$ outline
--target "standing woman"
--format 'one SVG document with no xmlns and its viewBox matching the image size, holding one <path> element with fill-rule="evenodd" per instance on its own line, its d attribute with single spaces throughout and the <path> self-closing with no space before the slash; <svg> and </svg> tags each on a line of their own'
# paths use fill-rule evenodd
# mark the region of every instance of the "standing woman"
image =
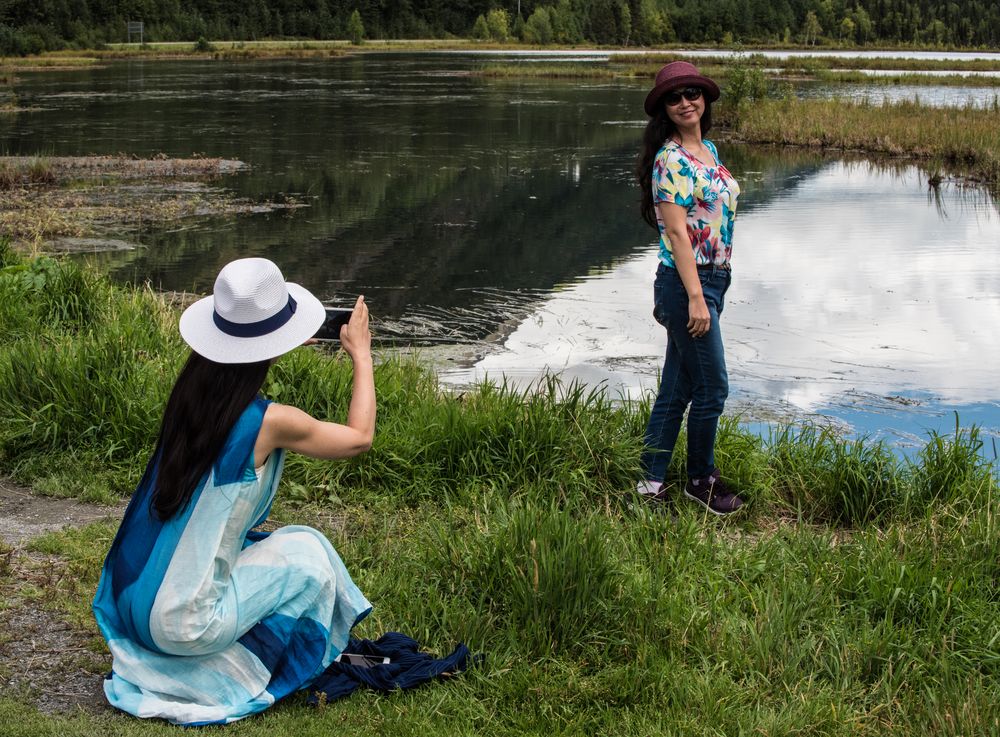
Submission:
<svg viewBox="0 0 1000 737">
<path fill-rule="evenodd" d="M 156 447 L 131 501 L 106 559 L 94 603 L 94 615 L 113 655 L 113 670 L 103 683 L 110 704 L 138 717 L 157 717 L 185 725 L 229 722 L 263 710 L 285 696 L 310 685 L 346 646 L 351 629 L 372 607 L 356 586 L 335 550 L 319 531 L 305 526 L 285 526 L 269 534 L 250 531 L 266 519 L 275 495 L 287 450 L 322 459 L 347 458 L 367 450 L 372 443 L 376 409 L 367 307 L 361 297 L 339 338 L 353 363 L 353 390 L 345 425 L 318 420 L 293 407 L 271 403 L 258 394 L 275 359 L 311 339 L 325 320 L 325 308 L 304 287 L 285 282 L 277 266 L 264 258 L 247 258 L 228 263 L 216 278 L 214 294 L 191 305 L 180 318 L 180 335 L 193 349 L 173 388 L 166 407 Z"/>
<path fill-rule="evenodd" d="M 644 497 L 660 502 L 667 497 L 664 481 L 686 408 L 690 405 L 687 424 L 687 482 L 683 493 L 717 515 L 731 514 L 742 505 L 742 500 L 726 486 L 713 459 L 717 426 L 728 394 L 728 380 L 720 324 L 725 294 L 731 282 L 730 254 L 739 187 L 732 175 L 720 162 L 715 145 L 703 138 L 711 129 L 711 104 L 720 96 L 719 86 L 688 62 L 676 61 L 661 68 L 643 106 L 649 116 L 637 165 L 643 219 L 659 231 L 659 262 L 654 287 L 654 318 L 668 330 L 668 341 L 661 381 L 645 433 L 642 463 L 644 478 L 636 488 Z"/>
</svg>

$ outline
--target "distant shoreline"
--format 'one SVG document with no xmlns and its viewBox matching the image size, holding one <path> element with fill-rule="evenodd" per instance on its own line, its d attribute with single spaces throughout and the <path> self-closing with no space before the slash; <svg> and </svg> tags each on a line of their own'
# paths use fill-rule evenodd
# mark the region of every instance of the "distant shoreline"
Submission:
<svg viewBox="0 0 1000 737">
<path fill-rule="evenodd" d="M 652 47 L 581 45 L 552 45 L 542 46 L 519 43 L 501 43 L 460 39 L 408 39 L 366 40 L 358 45 L 346 40 L 300 40 L 247 41 L 231 40 L 185 41 L 109 44 L 104 48 L 70 49 L 20 57 L 0 57 L 0 69 L 40 70 L 87 65 L 105 60 L 131 58 L 140 59 L 220 59 L 290 58 L 342 56 L 347 54 L 395 51 L 402 53 L 413 51 L 588 53 L 650 56 L 716 53 L 723 55 L 741 51 L 750 54 L 766 51 L 785 52 L 812 57 L 821 57 L 833 54 L 916 53 L 989 54 L 992 58 L 1000 56 L 1000 50 L 974 47 L 943 47 L 906 45 L 873 47 L 778 45 L 703 46 L 686 44 L 675 44 Z M 995 61 L 996 68 L 1000 68 L 1000 57 Z M 871 60 L 877 69 L 878 57 Z"/>
</svg>

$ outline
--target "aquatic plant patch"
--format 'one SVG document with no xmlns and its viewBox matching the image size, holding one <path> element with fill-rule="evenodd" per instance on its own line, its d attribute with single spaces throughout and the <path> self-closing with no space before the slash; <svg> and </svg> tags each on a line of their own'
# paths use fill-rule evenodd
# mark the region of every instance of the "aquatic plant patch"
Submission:
<svg viewBox="0 0 1000 737">
<path fill-rule="evenodd" d="M 724 120 L 741 141 L 840 149 L 876 154 L 915 157 L 942 166 L 952 173 L 982 182 L 995 191 L 1000 185 L 1000 127 L 996 123 L 998 111 L 973 107 L 953 108 L 931 108 L 916 102 L 878 103 L 837 100 L 759 100 L 736 111 L 727 111 Z"/>
<path fill-rule="evenodd" d="M 162 156 L 145 159 L 123 157 L 96 156 L 86 157 L 0 157 L 0 230 L 17 245 L 34 250 L 59 250 L 62 246 L 73 250 L 79 239 L 87 239 L 88 249 L 100 249 L 103 241 L 116 242 L 122 235 L 139 233 L 147 225 L 205 216 L 228 216 L 293 209 L 302 205 L 289 198 L 281 202 L 255 202 L 235 196 L 216 182 L 220 177 L 246 168 L 242 162 L 207 158 L 173 159 Z"/>
</svg>

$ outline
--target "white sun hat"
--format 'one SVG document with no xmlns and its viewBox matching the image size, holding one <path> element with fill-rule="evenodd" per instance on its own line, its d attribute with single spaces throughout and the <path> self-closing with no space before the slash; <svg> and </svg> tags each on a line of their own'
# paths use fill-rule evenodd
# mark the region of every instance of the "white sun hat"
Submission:
<svg viewBox="0 0 1000 737">
<path fill-rule="evenodd" d="M 306 288 L 294 283 L 286 283 L 278 267 L 271 261 L 261 258 L 246 258 L 233 261 L 222 268 L 215 282 L 213 295 L 202 299 L 191 305 L 182 314 L 179 327 L 182 338 L 197 353 L 213 362 L 229 364 L 259 362 L 277 357 L 302 344 L 317 332 L 325 320 L 325 307 Z"/>
</svg>

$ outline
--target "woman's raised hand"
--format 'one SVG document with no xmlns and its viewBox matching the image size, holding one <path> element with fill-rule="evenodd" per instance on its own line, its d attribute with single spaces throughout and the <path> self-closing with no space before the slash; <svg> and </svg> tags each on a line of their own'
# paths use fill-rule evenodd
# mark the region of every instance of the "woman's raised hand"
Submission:
<svg viewBox="0 0 1000 737">
<path fill-rule="evenodd" d="M 363 295 L 358 297 L 350 321 L 341 327 L 340 336 L 342 346 L 355 362 L 359 358 L 370 356 L 371 342 L 371 335 L 369 327 L 369 313 Z"/>
</svg>

